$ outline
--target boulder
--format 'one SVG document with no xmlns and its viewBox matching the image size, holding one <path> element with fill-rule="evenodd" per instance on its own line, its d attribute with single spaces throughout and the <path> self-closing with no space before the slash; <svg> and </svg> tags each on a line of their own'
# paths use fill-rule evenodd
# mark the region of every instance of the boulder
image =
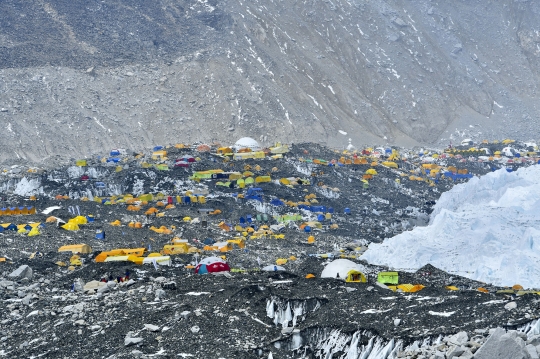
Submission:
<svg viewBox="0 0 540 359">
<path fill-rule="evenodd" d="M 468 335 L 465 331 L 461 331 L 456 334 L 449 337 L 447 341 L 451 344 L 457 345 L 460 346 L 465 344 L 469 339 Z"/>
<path fill-rule="evenodd" d="M 150 324 L 145 324 L 144 326 L 146 330 L 153 332 L 156 332 L 160 330 L 159 326 L 154 325 Z"/>
<path fill-rule="evenodd" d="M 33 275 L 33 272 L 31 268 L 27 265 L 22 265 L 19 267 L 14 271 L 8 275 L 8 277 L 20 280 L 21 279 L 27 278 L 28 279 L 32 279 Z"/>
<path fill-rule="evenodd" d="M 539 359 L 540 357 L 538 354 L 536 347 L 534 345 L 528 344 L 527 346 L 526 344 L 526 349 L 529 354 L 531 358 L 532 359 Z"/>
<path fill-rule="evenodd" d="M 465 347 L 461 346 L 455 346 L 447 353 L 447 357 L 448 359 L 457 358 L 461 356 L 467 349 Z"/>
<path fill-rule="evenodd" d="M 517 303 L 515 302 L 510 302 L 508 303 L 503 307 L 507 310 L 512 310 L 517 308 Z"/>
<path fill-rule="evenodd" d="M 525 342 L 517 335 L 510 333 L 506 333 L 504 329 L 498 327 L 491 335 L 480 349 L 475 353 L 474 358 L 477 359 L 531 359 L 531 356 L 525 348 Z"/>
</svg>

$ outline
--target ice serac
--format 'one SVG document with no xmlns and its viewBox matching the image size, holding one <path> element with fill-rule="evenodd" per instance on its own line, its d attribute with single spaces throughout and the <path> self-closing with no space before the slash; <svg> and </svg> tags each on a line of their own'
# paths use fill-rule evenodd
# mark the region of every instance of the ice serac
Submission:
<svg viewBox="0 0 540 359">
<path fill-rule="evenodd" d="M 477 280 L 502 286 L 511 286 L 518 283 L 527 288 L 540 287 L 540 216 L 540 166 L 534 166 L 509 173 L 503 169 L 479 178 L 473 178 L 467 183 L 458 185 L 442 195 L 435 206 L 428 227 L 418 227 L 411 231 L 402 233 L 379 244 L 372 244 L 362 258 L 373 264 L 386 265 L 397 270 L 413 271 L 427 264 L 431 264 L 448 272 Z"/>
</svg>

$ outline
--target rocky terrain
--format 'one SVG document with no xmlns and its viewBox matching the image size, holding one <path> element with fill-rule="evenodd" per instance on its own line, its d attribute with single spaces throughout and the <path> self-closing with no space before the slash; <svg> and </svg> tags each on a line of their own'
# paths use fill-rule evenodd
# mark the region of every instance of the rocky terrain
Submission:
<svg viewBox="0 0 540 359">
<path fill-rule="evenodd" d="M 80 2 L 34 0 L 21 2 L 9 0 L 0 3 L 0 126 L 0 160 L 50 161 L 56 157 L 89 156 L 107 148 L 119 147 L 139 150 L 157 143 L 200 140 L 209 142 L 250 135 L 269 145 L 277 139 L 292 142 L 312 141 L 343 148 L 348 144 L 383 143 L 411 145 L 455 142 L 466 136 L 481 140 L 508 137 L 525 140 L 538 137 L 539 2 L 533 1 L 496 2 L 485 0 L 450 2 L 388 0 L 372 2 L 353 0 L 312 1 L 162 0 L 142 4 L 121 0 L 110 3 L 93 0 Z"/>
<path fill-rule="evenodd" d="M 538 163 L 538 154 L 515 159 L 483 156 L 469 150 L 467 157 L 441 152 L 399 150 L 395 168 L 382 165 L 389 152 L 358 156 L 371 160 L 364 164 L 340 163 L 361 153 L 335 151 L 313 143 L 294 144 L 282 158 L 234 161 L 192 148 L 166 148 L 169 160 L 153 161 L 150 152 L 93 158 L 82 168 L 71 163 L 55 168 L 2 167 L 0 187 L 1 208 L 35 206 L 36 214 L 1 216 L 0 257 L 0 299 L 5 310 L 0 312 L 0 355 L 9 357 L 182 358 L 427 358 L 537 358 L 540 329 L 537 291 L 503 288 L 467 279 L 460 273 L 447 273 L 430 265 L 414 270 L 399 268 L 399 284 L 423 285 L 418 292 L 394 291 L 377 281 L 377 273 L 388 268 L 367 264 L 360 256 L 370 244 L 425 224 L 439 196 L 467 178 L 453 180 L 446 168 L 478 176 L 498 169 L 511 171 Z M 148 264 L 138 265 L 129 261 L 95 262 L 100 252 L 114 249 L 144 247 L 148 252 L 158 252 L 174 238 L 186 239 L 196 252 L 171 256 L 171 265 Z M 254 172 L 253 176 L 271 175 L 272 181 L 257 184 L 264 191 L 260 201 L 247 198 L 248 188 L 220 184 L 220 179 L 193 180 L 194 172 L 211 169 Z M 322 277 L 323 268 L 335 258 L 347 258 L 360 265 L 368 280 L 364 284 Z M 224 256 L 232 271 L 204 275 L 194 274 L 194 267 L 203 257 Z M 235 227 L 251 213 L 255 229 L 269 224 L 275 235 L 251 236 L 235 229 L 227 232 L 222 223 Z M 178 203 L 165 207 L 168 197 L 184 196 L 188 191 L 205 193 L 206 203 Z M 220 253 L 206 245 L 245 236 L 245 246 Z M 334 210 L 330 218 L 319 219 L 316 213 L 290 204 L 306 201 Z M 76 230 L 63 229 L 51 215 L 65 222 L 79 215 L 95 219 Z M 87 243 L 93 250 L 74 259 L 72 252 L 57 252 L 60 245 Z M 140 211 L 129 210 L 130 195 L 142 197 L 150 192 L 155 197 L 146 204 L 139 200 Z M 430 177 L 422 168 L 433 161 L 447 176 Z M 186 167 L 173 167 L 176 158 L 191 155 L 197 160 Z M 24 224 L 40 222 L 39 235 L 31 236 Z M 302 221 L 323 221 L 309 233 L 302 229 Z M 304 184 L 284 185 L 279 178 L 300 178 Z M 295 214 L 301 219 L 280 223 L 279 216 Z M 494 152 L 507 145 L 494 143 L 485 145 Z M 221 210 L 205 217 L 200 209 Z M 170 170 L 158 170 L 161 161 L 170 164 Z M 370 168 L 378 173 L 368 180 L 364 176 Z M 105 240 L 95 239 L 96 231 L 105 231 Z M 149 208 L 158 208 L 157 214 L 145 215 Z M 24 225 L 12 231 L 6 224 Z M 155 228 L 171 229 L 166 233 L 156 233 Z M 134 222 L 142 223 L 141 229 L 133 226 Z M 284 270 L 272 269 L 278 263 Z"/>
</svg>

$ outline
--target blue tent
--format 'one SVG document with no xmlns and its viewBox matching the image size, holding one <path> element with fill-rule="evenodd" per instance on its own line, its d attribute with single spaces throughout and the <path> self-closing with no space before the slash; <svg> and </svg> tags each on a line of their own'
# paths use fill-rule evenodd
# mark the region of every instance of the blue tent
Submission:
<svg viewBox="0 0 540 359">
<path fill-rule="evenodd" d="M 305 226 L 304 228 L 304 232 L 308 233 L 311 232 L 311 227 L 309 226 Z"/>
<path fill-rule="evenodd" d="M 317 217 L 317 219 L 320 223 L 321 222 L 325 220 L 325 216 L 321 214 L 320 213 Z"/>
<path fill-rule="evenodd" d="M 275 206 L 281 206 L 285 205 L 284 202 L 278 199 L 274 199 L 269 203 Z"/>
<path fill-rule="evenodd" d="M 99 240 L 105 240 L 105 233 L 102 229 L 98 229 L 97 231 L 96 229 L 96 233 L 95 238 Z"/>
<path fill-rule="evenodd" d="M 309 210 L 312 212 L 323 212 L 323 213 L 327 211 L 327 210 L 326 206 L 310 206 Z"/>
<path fill-rule="evenodd" d="M 206 264 L 201 264 L 198 270 L 198 274 L 208 274 L 208 270 Z"/>
<path fill-rule="evenodd" d="M 163 149 L 163 146 L 155 146 L 153 149 L 153 151 L 158 151 Z"/>
<path fill-rule="evenodd" d="M 206 245 L 212 245 L 216 242 L 214 240 L 210 238 L 207 238 L 202 242 Z"/>
<path fill-rule="evenodd" d="M 107 163 L 108 162 L 118 163 L 121 159 L 117 157 L 110 157 L 107 159 Z"/>
<path fill-rule="evenodd" d="M 110 152 L 110 156 L 116 156 L 120 155 L 120 152 L 117 150 L 111 150 Z"/>
<path fill-rule="evenodd" d="M 351 214 L 351 212 L 350 208 L 345 208 L 344 210 L 344 214 Z"/>
<path fill-rule="evenodd" d="M 4 229 L 1 225 L 0 228 L 0 233 L 4 232 Z"/>
<path fill-rule="evenodd" d="M 91 223 L 95 221 L 95 219 L 93 215 L 87 215 L 86 217 L 88 222 Z"/>
</svg>

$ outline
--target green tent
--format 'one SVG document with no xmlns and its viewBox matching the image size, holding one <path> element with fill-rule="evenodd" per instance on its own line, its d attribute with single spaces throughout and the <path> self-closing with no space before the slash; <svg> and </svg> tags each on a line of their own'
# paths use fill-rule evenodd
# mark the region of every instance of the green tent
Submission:
<svg viewBox="0 0 540 359">
<path fill-rule="evenodd" d="M 377 282 L 384 284 L 388 284 L 397 285 L 399 276 L 398 277 L 398 272 L 379 272 L 378 275 Z"/>
</svg>

